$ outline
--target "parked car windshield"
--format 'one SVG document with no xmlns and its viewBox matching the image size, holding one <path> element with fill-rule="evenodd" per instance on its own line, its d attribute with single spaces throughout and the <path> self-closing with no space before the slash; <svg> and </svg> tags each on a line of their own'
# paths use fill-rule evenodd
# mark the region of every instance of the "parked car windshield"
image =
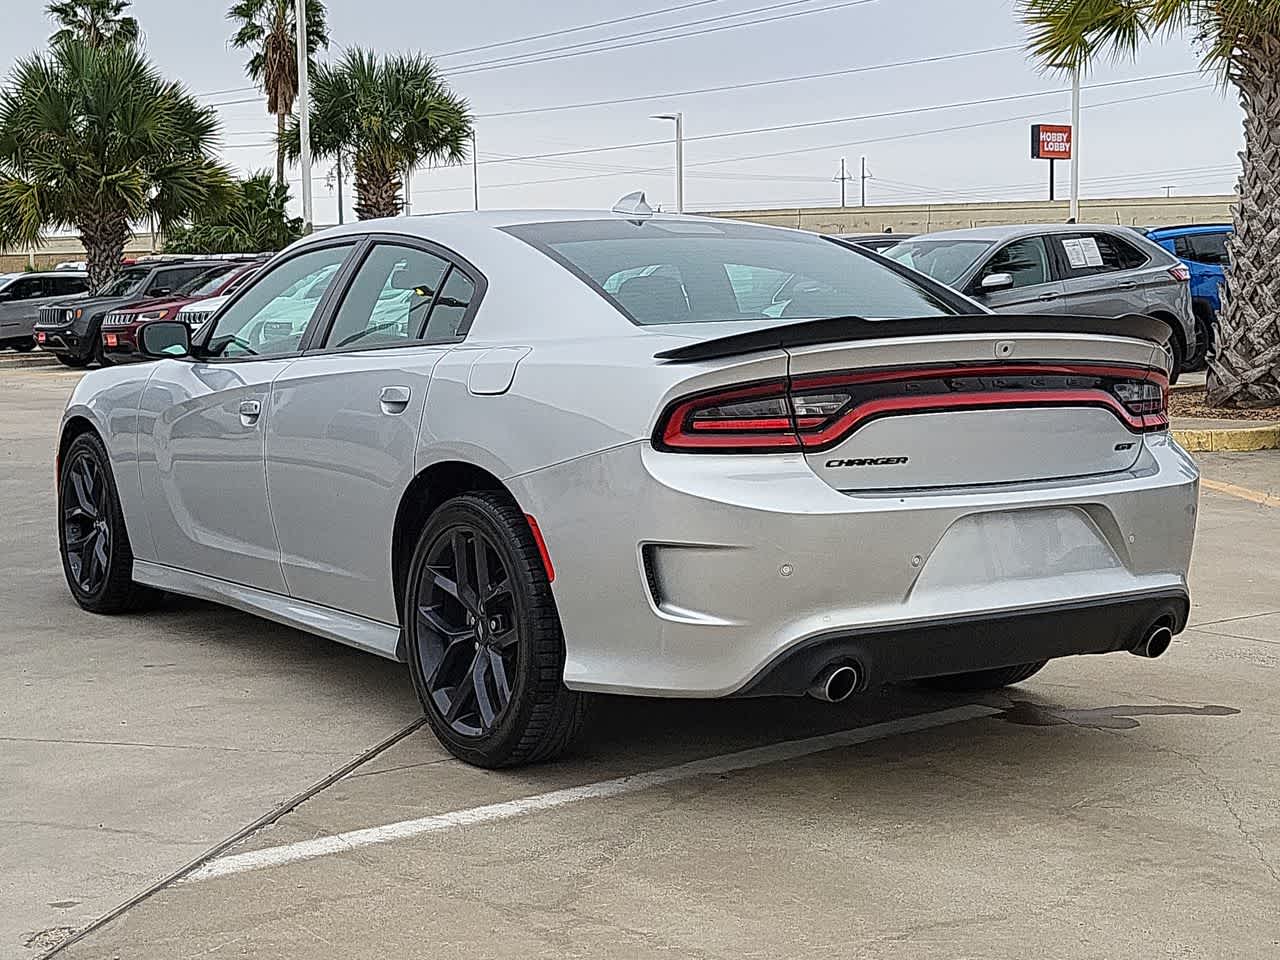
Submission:
<svg viewBox="0 0 1280 960">
<path fill-rule="evenodd" d="M 104 297 L 123 297 L 128 296 L 135 292 L 142 283 L 149 275 L 149 271 L 143 270 L 126 271 L 119 276 L 108 286 L 98 294 Z"/>
<path fill-rule="evenodd" d="M 993 244 L 991 240 L 933 239 L 924 238 L 904 240 L 884 251 L 883 255 L 923 273 L 944 284 L 954 285 Z"/>
<path fill-rule="evenodd" d="M 929 289 L 860 252 L 817 235 L 726 221 L 606 219 L 522 224 L 505 230 L 543 252 L 598 290 L 626 316 L 639 325 L 723 321 L 799 319 L 851 316 L 884 319 L 957 314 L 959 310 Z"/>
<path fill-rule="evenodd" d="M 175 296 L 187 298 L 198 298 L 211 296 L 218 289 L 225 284 L 227 275 L 235 267 L 226 265 L 220 265 L 198 275 L 175 291 Z"/>
</svg>

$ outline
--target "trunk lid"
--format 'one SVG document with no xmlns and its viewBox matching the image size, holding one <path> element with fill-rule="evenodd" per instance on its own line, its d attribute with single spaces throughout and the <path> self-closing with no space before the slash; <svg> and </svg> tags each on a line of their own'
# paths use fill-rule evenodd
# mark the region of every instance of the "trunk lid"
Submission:
<svg viewBox="0 0 1280 960">
<path fill-rule="evenodd" d="M 1003 331 L 787 346 L 791 397 L 810 468 L 832 487 L 847 492 L 950 487 L 1085 477 L 1128 470 L 1142 453 L 1142 432 L 1159 424 L 1149 416 L 1159 382 L 1164 351 L 1148 340 L 1083 332 Z M 805 427 L 840 404 L 841 412 L 835 420 L 805 436 Z"/>
</svg>

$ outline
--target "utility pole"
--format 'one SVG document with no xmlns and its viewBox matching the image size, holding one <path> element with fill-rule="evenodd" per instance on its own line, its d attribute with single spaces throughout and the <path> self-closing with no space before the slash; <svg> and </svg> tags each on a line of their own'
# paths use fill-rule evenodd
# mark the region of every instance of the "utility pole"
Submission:
<svg viewBox="0 0 1280 960">
<path fill-rule="evenodd" d="M 853 179 L 847 172 L 847 168 L 846 159 L 842 157 L 840 163 L 840 172 L 834 179 L 840 183 L 840 204 L 841 208 L 847 207 L 846 196 L 846 191 L 847 183 Z"/>
<path fill-rule="evenodd" d="M 314 226 L 312 200 L 310 127 L 309 122 L 309 105 L 308 49 L 306 25 L 306 0 L 297 0 L 295 9 L 298 65 L 298 107 L 300 131 L 301 200 L 304 236 L 312 233 Z"/>
<path fill-rule="evenodd" d="M 403 215 L 407 216 L 411 215 L 412 204 L 411 197 L 411 172 L 410 168 L 406 167 L 402 176 L 402 193 L 403 197 L 402 210 Z"/>
<path fill-rule="evenodd" d="M 474 127 L 471 134 L 471 143 L 473 183 L 473 196 L 474 210 L 479 211 L 478 174 L 478 162 L 476 150 L 476 139 Z"/>
<path fill-rule="evenodd" d="M 1070 218 L 1073 223 L 1079 222 L 1079 196 L 1081 141 L 1080 130 L 1080 69 L 1078 65 L 1072 73 L 1071 166 Z"/>
<path fill-rule="evenodd" d="M 866 159 L 864 155 L 861 159 L 860 185 L 861 187 L 861 206 L 866 207 L 866 184 L 871 175 L 867 172 Z"/>
</svg>

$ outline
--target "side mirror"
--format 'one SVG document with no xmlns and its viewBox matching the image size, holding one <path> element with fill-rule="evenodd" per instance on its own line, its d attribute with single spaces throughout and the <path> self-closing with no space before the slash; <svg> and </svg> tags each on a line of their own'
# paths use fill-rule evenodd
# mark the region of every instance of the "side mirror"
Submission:
<svg viewBox="0 0 1280 960">
<path fill-rule="evenodd" d="M 141 326 L 138 337 L 140 351 L 144 356 L 155 359 L 168 358 L 177 358 L 189 356 L 191 351 L 191 331 L 185 323 L 180 321 L 152 321 Z"/>
<path fill-rule="evenodd" d="M 994 273 L 984 276 L 980 283 L 980 288 L 983 293 L 989 293 L 1012 288 L 1014 284 L 1014 279 L 1012 275 L 1008 273 Z"/>
</svg>

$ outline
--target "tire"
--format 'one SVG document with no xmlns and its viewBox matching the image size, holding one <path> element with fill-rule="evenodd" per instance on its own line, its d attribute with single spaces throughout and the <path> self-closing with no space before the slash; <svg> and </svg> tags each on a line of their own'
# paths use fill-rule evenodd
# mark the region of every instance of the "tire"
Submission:
<svg viewBox="0 0 1280 960">
<path fill-rule="evenodd" d="M 1185 351 L 1179 335 L 1174 333 L 1169 340 L 1169 348 L 1172 358 L 1169 379 L 1170 386 L 1176 384 L 1182 371 L 1185 369 Z"/>
<path fill-rule="evenodd" d="M 462 495 L 444 503 L 430 517 L 419 538 L 410 565 L 405 592 L 404 621 L 407 652 L 414 689 L 437 738 L 448 751 L 465 762 L 484 768 L 506 767 L 551 760 L 568 748 L 582 726 L 586 697 L 563 686 L 565 651 L 560 622 L 543 562 L 525 516 L 506 495 L 489 491 Z"/>
<path fill-rule="evenodd" d="M 87 366 L 89 362 L 89 358 L 63 353 L 54 353 L 59 362 L 68 367 L 77 368 L 83 368 Z"/>
<path fill-rule="evenodd" d="M 105 348 L 100 335 L 95 342 L 92 352 L 92 361 L 97 363 L 100 368 L 112 365 L 114 365 L 112 360 L 108 359 L 105 350 Z"/>
<path fill-rule="evenodd" d="M 974 692 L 995 690 L 1025 681 L 1043 668 L 1048 661 L 1041 661 L 1031 663 L 980 671 L 928 678 L 920 682 L 924 685 L 939 690 L 957 692 Z"/>
<path fill-rule="evenodd" d="M 140 609 L 154 598 L 155 592 L 131 580 L 133 557 L 108 456 L 101 440 L 95 433 L 89 432 L 77 437 L 62 457 L 58 488 L 58 524 L 60 552 L 65 576 L 74 599 L 86 611 L 102 614 L 115 614 Z"/>
<path fill-rule="evenodd" d="M 1196 346 L 1185 362 L 1184 369 L 1188 371 L 1199 371 L 1205 369 L 1209 352 L 1212 345 L 1214 316 L 1212 309 L 1207 306 L 1197 302 L 1193 307 L 1195 323 Z"/>
</svg>

